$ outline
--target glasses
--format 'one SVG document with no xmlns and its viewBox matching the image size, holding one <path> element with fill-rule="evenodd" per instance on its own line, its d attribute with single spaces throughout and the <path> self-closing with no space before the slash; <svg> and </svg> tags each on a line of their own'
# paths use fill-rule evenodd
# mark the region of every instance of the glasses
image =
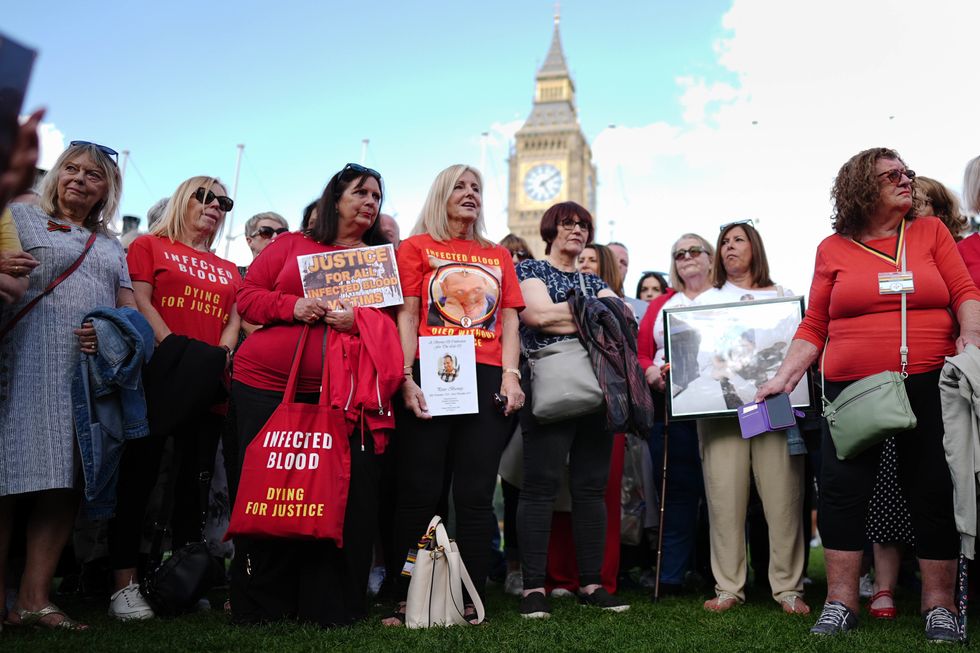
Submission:
<svg viewBox="0 0 980 653">
<path fill-rule="evenodd" d="M 275 228 L 268 226 L 262 226 L 255 230 L 249 237 L 254 237 L 258 236 L 267 239 L 274 237 L 272 236 L 288 232 L 288 228 Z"/>
<path fill-rule="evenodd" d="M 746 225 L 754 228 L 754 223 L 753 219 L 745 219 L 743 220 L 735 221 L 721 225 L 720 228 L 720 232 L 724 232 L 731 227 L 738 226 Z"/>
<path fill-rule="evenodd" d="M 903 175 L 908 178 L 910 182 L 914 181 L 916 174 L 913 170 L 909 169 L 901 170 L 903 169 L 894 169 L 878 174 L 877 177 L 886 177 L 889 182 L 893 184 L 899 184 Z"/>
<path fill-rule="evenodd" d="M 707 249 L 700 246 L 692 246 L 688 248 L 676 250 L 673 254 L 674 261 L 679 261 L 687 257 L 694 259 L 703 253 L 707 253 Z"/>
<path fill-rule="evenodd" d="M 69 147 L 80 146 L 93 146 L 101 152 L 109 157 L 112 162 L 118 166 L 118 152 L 111 148 L 97 143 L 86 141 L 77 140 L 69 142 Z"/>
<path fill-rule="evenodd" d="M 558 226 L 567 230 L 572 231 L 577 227 L 579 227 L 585 232 L 589 232 L 589 226 L 586 222 L 566 217 L 558 221 Z"/>
<path fill-rule="evenodd" d="M 219 208 L 226 213 L 232 210 L 234 203 L 230 197 L 216 195 L 212 190 L 207 190 L 203 187 L 199 187 L 194 194 L 194 198 L 199 202 L 206 206 L 210 204 L 217 199 Z"/>
<path fill-rule="evenodd" d="M 348 163 L 338 175 L 338 179 L 342 180 L 347 177 L 346 173 L 350 172 L 354 172 L 356 176 L 368 175 L 373 177 L 380 183 L 382 178 L 379 172 L 373 169 L 354 163 Z"/>
</svg>

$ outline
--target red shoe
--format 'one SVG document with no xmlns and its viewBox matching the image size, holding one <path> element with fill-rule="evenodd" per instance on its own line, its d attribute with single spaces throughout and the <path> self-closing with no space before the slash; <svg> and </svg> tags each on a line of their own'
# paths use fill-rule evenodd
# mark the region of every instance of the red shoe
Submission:
<svg viewBox="0 0 980 653">
<path fill-rule="evenodd" d="M 881 590 L 873 595 L 869 603 L 869 610 L 870 616 L 876 619 L 887 620 L 892 620 L 896 619 L 898 609 L 894 606 L 893 595 L 890 590 Z M 876 608 L 871 606 L 880 598 L 887 598 L 893 601 L 893 605 L 888 607 Z"/>
</svg>

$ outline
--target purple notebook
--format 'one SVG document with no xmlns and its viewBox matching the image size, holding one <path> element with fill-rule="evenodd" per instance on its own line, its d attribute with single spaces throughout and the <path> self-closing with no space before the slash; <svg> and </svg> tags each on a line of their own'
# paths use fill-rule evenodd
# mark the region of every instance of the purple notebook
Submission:
<svg viewBox="0 0 980 653">
<path fill-rule="evenodd" d="M 737 409 L 739 424 L 743 439 L 747 439 L 769 431 L 782 430 L 795 425 L 797 416 L 803 417 L 802 412 L 794 409 L 790 403 L 789 394 L 781 393 L 767 398 L 765 401 L 746 404 Z"/>
</svg>

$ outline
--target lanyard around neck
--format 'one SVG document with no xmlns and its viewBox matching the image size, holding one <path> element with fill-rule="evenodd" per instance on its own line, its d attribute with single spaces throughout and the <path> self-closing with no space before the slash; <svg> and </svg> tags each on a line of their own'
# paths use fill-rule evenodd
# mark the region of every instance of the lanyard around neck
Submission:
<svg viewBox="0 0 980 653">
<path fill-rule="evenodd" d="M 871 247 L 857 240 L 852 238 L 852 240 L 855 244 L 869 253 L 881 259 L 898 268 L 901 264 L 904 257 L 906 220 L 903 218 L 900 225 L 895 250 L 895 254 L 892 256 Z"/>
</svg>

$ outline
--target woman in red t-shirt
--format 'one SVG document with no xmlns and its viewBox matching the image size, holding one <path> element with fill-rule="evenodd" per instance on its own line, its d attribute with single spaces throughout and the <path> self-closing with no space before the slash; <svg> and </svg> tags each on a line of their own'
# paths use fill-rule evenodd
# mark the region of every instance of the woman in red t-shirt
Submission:
<svg viewBox="0 0 980 653">
<path fill-rule="evenodd" d="M 343 526 L 343 548 L 331 540 L 235 537 L 236 554 L 231 569 L 231 606 L 234 623 L 244 624 L 295 619 L 324 627 L 348 625 L 367 616 L 367 584 L 376 530 L 379 499 L 380 458 L 394 424 L 390 399 L 401 383 L 399 339 L 391 315 L 374 308 L 353 308 L 341 300 L 334 307 L 326 297 L 305 298 L 298 257 L 388 244 L 378 225 L 383 183 L 377 171 L 350 163 L 328 181 L 318 205 L 318 219 L 309 231 L 279 234 L 252 263 L 238 298 L 244 320 L 262 327 L 249 336 L 236 353 L 232 389 L 237 420 L 238 457 L 234 465 L 240 471 L 248 447 L 283 400 L 292 361 L 305 326 L 311 325 L 305 348 L 300 356 L 297 402 L 317 403 L 321 390 L 330 394 L 332 407 L 344 409 L 347 441 L 350 454 L 350 474 Z M 328 388 L 321 388 L 324 364 L 329 366 Z"/>
<path fill-rule="evenodd" d="M 451 476 L 456 514 L 456 537 L 466 568 L 481 595 L 491 562 L 491 539 L 495 529 L 492 502 L 500 456 L 514 425 L 512 415 L 523 405 L 524 395 L 520 385 L 518 313 L 525 306 L 509 250 L 486 239 L 482 206 L 482 180 L 477 169 L 457 164 L 438 173 L 411 236 L 400 244 L 397 259 L 405 301 L 398 313 L 398 328 L 404 356 L 403 396 L 406 410 L 398 415 L 397 468 L 396 551 L 413 549 L 439 505 Z M 432 415 L 429 410 L 436 407 L 423 394 L 419 355 L 419 336 L 473 336 L 478 413 Z M 455 364 L 442 358 L 442 374 L 429 374 L 431 383 L 456 383 Z M 405 623 L 404 602 L 384 624 L 389 625 Z M 403 576 L 398 588 L 401 601 L 407 596 L 407 578 Z M 467 604 L 467 619 L 477 621 L 472 606 Z"/>
<path fill-rule="evenodd" d="M 820 359 L 826 396 L 832 402 L 852 382 L 883 371 L 901 372 L 918 426 L 895 435 L 900 484 L 910 507 L 922 579 L 921 610 L 926 616 L 926 638 L 933 641 L 959 641 L 953 592 L 959 544 L 953 510 L 953 486 L 943 447 L 944 427 L 938 380 L 946 358 L 970 345 L 980 345 L 980 293 L 972 282 L 947 228 L 936 217 L 915 217 L 913 210 L 913 173 L 894 150 L 873 147 L 854 156 L 841 167 L 833 187 L 835 233 L 819 244 L 806 314 L 775 377 L 759 388 L 756 399 L 792 390 L 810 365 Z M 825 548 L 828 583 L 828 599 L 811 633 L 831 636 L 857 626 L 858 582 L 865 539 L 865 520 L 882 451 L 880 443 L 847 460 L 838 460 L 834 442 L 825 428 L 822 446 L 819 528 Z M 907 292 L 907 362 L 901 356 L 901 293 Z"/>
<path fill-rule="evenodd" d="M 150 437 L 128 441 L 121 461 L 116 515 L 109 523 L 109 554 L 114 573 L 114 589 L 108 614 L 120 620 L 147 619 L 155 615 L 139 591 L 136 575 L 143 516 L 157 476 L 166 439 L 174 435 L 173 469 L 177 472 L 172 520 L 173 551 L 187 543 L 201 540 L 202 510 L 198 478 L 201 472 L 211 473 L 220 431 L 226 391 L 224 374 L 241 325 L 236 308 L 236 295 L 241 280 L 234 264 L 213 254 L 211 248 L 225 217 L 233 204 L 222 184 L 214 177 L 195 176 L 180 184 L 169 201 L 161 219 L 148 234 L 137 238 L 129 247 L 127 258 L 138 308 L 153 328 L 157 348 L 144 373 L 150 431 Z"/>
</svg>

